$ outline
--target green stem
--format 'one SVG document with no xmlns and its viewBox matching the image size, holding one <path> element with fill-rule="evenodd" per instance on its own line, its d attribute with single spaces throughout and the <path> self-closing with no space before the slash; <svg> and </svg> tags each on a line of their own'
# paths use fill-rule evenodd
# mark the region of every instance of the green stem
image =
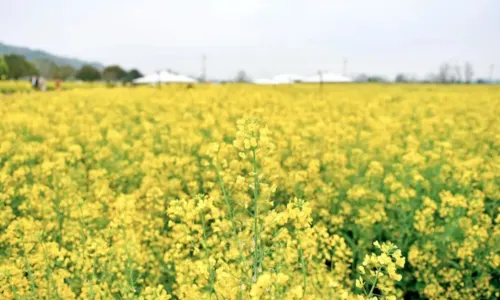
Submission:
<svg viewBox="0 0 500 300">
<path fill-rule="evenodd" d="M 38 293 L 34 279 L 33 274 L 31 270 L 30 262 L 28 256 L 28 254 L 25 250 L 26 248 L 24 240 L 24 235 L 25 234 L 21 233 L 21 242 L 23 246 L 23 250 L 22 252 L 24 257 L 25 263 L 26 273 L 27 271 L 29 281 L 30 283 L 30 290 L 31 292 L 36 294 L 37 298 L 39 296 Z"/>
<path fill-rule="evenodd" d="M 234 208 L 232 204 L 229 199 L 229 196 L 225 187 L 225 185 L 220 174 L 220 172 L 218 166 L 214 165 L 218 179 L 219 183 L 221 187 L 226 205 L 228 208 L 228 210 L 233 230 L 236 234 L 236 225 L 234 219 Z"/>
<path fill-rule="evenodd" d="M 234 218 L 234 207 L 229 198 L 229 196 L 227 190 L 226 190 L 224 182 L 221 175 L 220 176 L 220 171 L 218 165 L 214 164 L 213 164 L 216 171 L 217 177 L 223 193 L 224 199 L 225 202 L 228 209 L 228 211 L 230 219 L 232 226 L 232 230 L 236 241 L 236 245 L 238 248 L 240 259 L 240 264 L 243 260 L 243 256 L 241 248 L 235 221 Z M 242 298 L 242 293 L 241 289 L 239 289 L 238 294 L 238 299 L 241 300 Z M 242 283 L 242 279 L 240 278 L 239 277 L 240 284 Z"/>
<path fill-rule="evenodd" d="M 17 289 L 11 282 L 10 277 L 11 275 L 7 273 L 4 273 L 4 275 L 6 278 L 8 283 L 11 290 L 14 295 L 14 299 L 20 299 L 18 292 L 17 294 Z"/>
<path fill-rule="evenodd" d="M 379 270 L 377 270 L 374 282 L 373 283 L 369 293 L 368 298 L 371 298 L 373 294 L 373 291 L 377 283 L 378 279 L 378 274 Z"/>
<path fill-rule="evenodd" d="M 303 290 L 305 296 L 306 293 L 307 279 L 307 277 L 306 268 L 303 254 L 303 250 L 301 247 L 299 250 L 299 256 L 301 267 L 301 269 L 303 277 L 304 291 Z"/>
<path fill-rule="evenodd" d="M 258 210 L 259 188 L 259 183 L 257 171 L 256 153 L 255 149 L 252 149 L 253 166 L 254 180 L 254 187 L 253 191 L 254 197 L 254 215 L 253 213 L 254 219 L 254 254 L 253 271 L 255 283 L 258 278 L 258 273 L 259 253 L 260 249 L 259 248 L 259 236 L 260 236 L 258 224 Z"/>
<path fill-rule="evenodd" d="M 122 232 L 122 237 L 125 242 L 125 250 L 127 258 L 125 268 L 126 268 L 125 272 L 128 278 L 127 277 L 128 285 L 128 292 L 135 296 L 135 283 L 133 277 L 133 271 L 132 264 L 133 266 L 132 258 L 129 251 L 129 241 L 125 230 L 125 226 L 123 222 L 123 216 L 121 220 L 122 222 L 121 226 Z"/>
<path fill-rule="evenodd" d="M 218 299 L 219 299 L 214 287 L 215 283 L 215 265 L 213 269 L 210 263 L 210 257 L 207 245 L 206 224 L 205 216 L 203 211 L 200 211 L 200 218 L 202 223 L 203 237 L 203 245 L 205 253 L 205 256 L 207 260 L 208 269 L 209 277 L 210 299 L 212 294 L 214 294 L 217 300 Z"/>
<path fill-rule="evenodd" d="M 51 297 L 50 292 L 51 294 L 51 285 L 53 285 L 57 299 L 61 299 L 61 298 L 57 290 L 57 285 L 53 278 L 52 273 L 52 269 L 50 265 L 50 261 L 44 244 L 41 241 L 41 245 L 43 250 L 44 257 L 47 265 L 46 273 L 48 286 L 47 292 L 48 294 L 47 296 L 49 300 Z"/>
</svg>

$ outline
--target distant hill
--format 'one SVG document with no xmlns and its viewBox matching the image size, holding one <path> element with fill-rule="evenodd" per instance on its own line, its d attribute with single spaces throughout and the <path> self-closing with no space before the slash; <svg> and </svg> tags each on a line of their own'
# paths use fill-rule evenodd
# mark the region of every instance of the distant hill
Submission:
<svg viewBox="0 0 500 300">
<path fill-rule="evenodd" d="M 15 54 L 22 55 L 29 60 L 37 60 L 48 59 L 59 65 L 63 65 L 67 64 L 72 66 L 75 68 L 80 68 L 82 65 L 89 64 L 99 69 L 103 69 L 104 67 L 101 63 L 95 62 L 91 62 L 73 58 L 52 54 L 42 50 L 34 49 L 23 47 L 8 45 L 0 42 L 0 55 L 11 54 Z"/>
</svg>

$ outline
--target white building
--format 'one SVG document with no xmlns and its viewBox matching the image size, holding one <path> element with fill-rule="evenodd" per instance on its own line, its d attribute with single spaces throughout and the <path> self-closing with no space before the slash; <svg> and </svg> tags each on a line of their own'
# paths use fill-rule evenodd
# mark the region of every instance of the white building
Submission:
<svg viewBox="0 0 500 300">
<path fill-rule="evenodd" d="M 300 82 L 304 80 L 304 76 L 303 76 L 296 74 L 291 73 L 289 74 L 281 74 L 273 77 L 272 80 L 278 83 L 279 84 L 289 84 L 297 82 Z"/>
<path fill-rule="evenodd" d="M 273 85 L 278 83 L 276 82 L 271 79 L 257 79 L 252 82 L 256 84 L 267 85 Z"/>
<path fill-rule="evenodd" d="M 283 74 L 277 75 L 273 77 L 270 79 L 258 79 L 254 81 L 254 83 L 259 84 L 291 84 L 297 82 L 301 82 L 304 78 L 303 76 L 295 74 L 289 73 L 291 74 Z"/>
<path fill-rule="evenodd" d="M 305 78 L 302 82 L 309 83 L 337 83 L 350 82 L 354 82 L 351 78 L 333 73 L 329 72 L 324 72 L 326 73 L 319 73 Z"/>
<path fill-rule="evenodd" d="M 137 79 L 132 82 L 139 84 L 148 84 L 169 83 L 194 83 L 198 81 L 188 76 L 183 75 L 174 73 L 168 70 L 162 71 L 148 74 L 143 77 Z"/>
<path fill-rule="evenodd" d="M 320 73 L 310 76 L 303 76 L 296 74 L 291 73 L 289 74 L 282 74 L 275 76 L 270 79 L 259 79 L 254 81 L 254 83 L 259 84 L 288 84 L 304 82 L 305 83 L 337 83 L 354 82 L 351 78 L 333 73 L 329 72 L 323 72 L 325 73 Z"/>
</svg>

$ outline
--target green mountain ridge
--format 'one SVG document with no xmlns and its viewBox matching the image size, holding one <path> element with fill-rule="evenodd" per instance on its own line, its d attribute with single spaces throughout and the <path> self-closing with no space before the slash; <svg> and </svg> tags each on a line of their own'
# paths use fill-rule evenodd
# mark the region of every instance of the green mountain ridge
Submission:
<svg viewBox="0 0 500 300">
<path fill-rule="evenodd" d="M 47 52 L 42 50 L 36 49 L 31 49 L 26 47 L 14 46 L 5 44 L 0 41 L 0 55 L 11 54 L 23 55 L 26 59 L 31 60 L 36 60 L 47 59 L 52 61 L 58 65 L 70 65 L 75 68 L 80 68 L 81 66 L 89 64 L 99 69 L 103 69 L 104 67 L 102 63 L 96 62 L 92 62 L 58 55 Z"/>
</svg>

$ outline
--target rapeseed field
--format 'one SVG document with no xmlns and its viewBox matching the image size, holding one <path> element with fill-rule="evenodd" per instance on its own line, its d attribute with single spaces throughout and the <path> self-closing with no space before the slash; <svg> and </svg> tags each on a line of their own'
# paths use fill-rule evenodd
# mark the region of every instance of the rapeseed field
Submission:
<svg viewBox="0 0 500 300">
<path fill-rule="evenodd" d="M 499 86 L 354 85 L 298 85 L 270 87 L 246 85 L 176 86 L 73 90 L 0 96 L 0 299 L 498 299 L 500 292 L 500 90 Z"/>
<path fill-rule="evenodd" d="M 30 80 L 17 80 L 19 81 L 11 80 L 0 80 L 0 97 L 2 94 L 25 93 L 35 92 L 35 89 L 31 85 Z M 84 89 L 100 87 L 104 87 L 106 83 L 98 82 L 83 82 L 69 81 L 65 81 L 61 83 L 60 89 L 63 90 L 80 89 Z M 46 84 L 46 88 L 49 92 L 57 89 L 56 81 L 47 81 Z"/>
</svg>

